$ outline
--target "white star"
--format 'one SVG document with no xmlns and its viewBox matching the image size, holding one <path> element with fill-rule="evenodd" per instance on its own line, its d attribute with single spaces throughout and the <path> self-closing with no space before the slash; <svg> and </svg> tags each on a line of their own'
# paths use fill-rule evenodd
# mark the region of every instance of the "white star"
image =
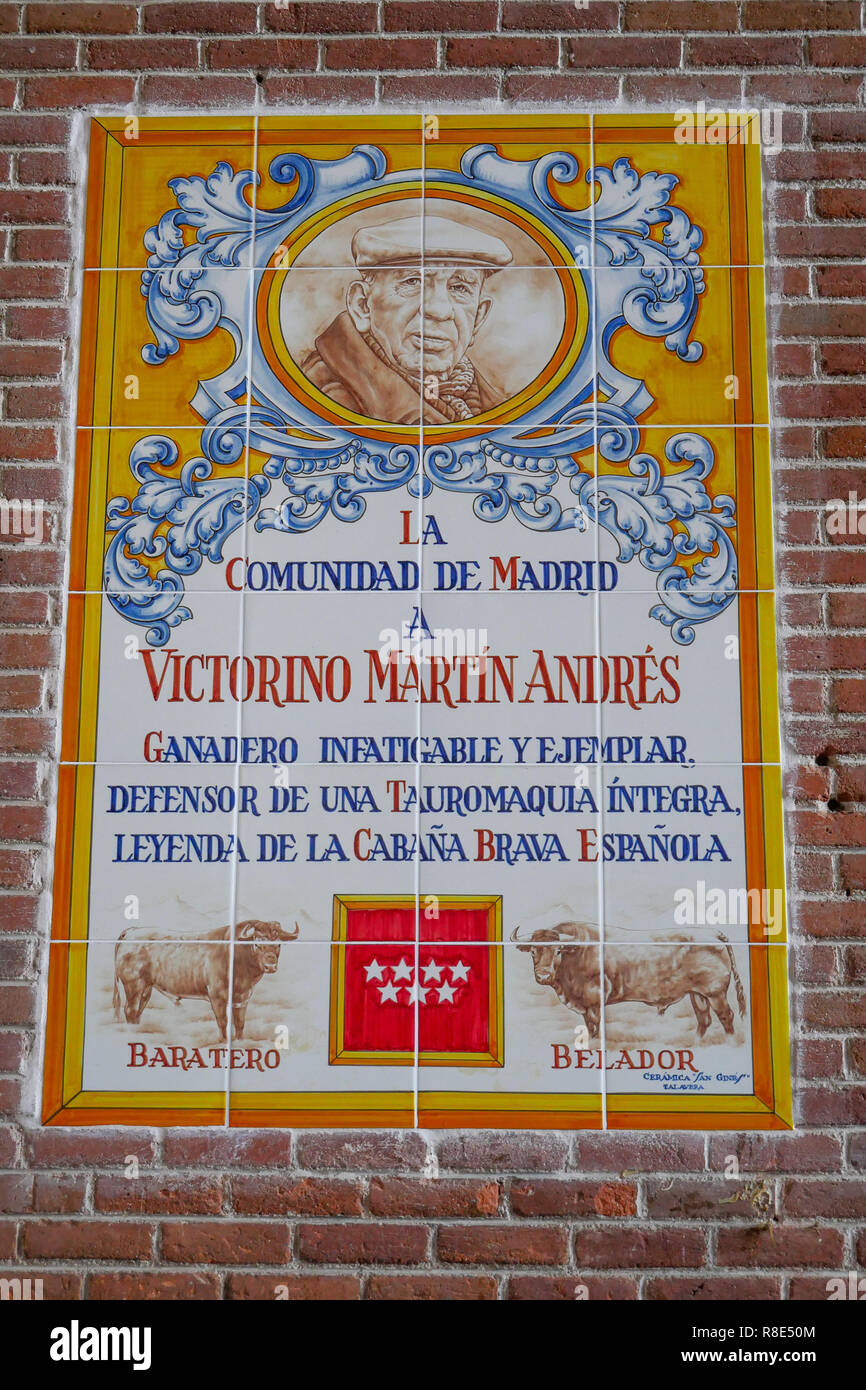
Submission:
<svg viewBox="0 0 866 1390">
<path fill-rule="evenodd" d="M 428 982 L 431 978 L 439 982 L 443 967 L 436 964 L 432 959 L 424 968 L 424 979 Z"/>
<path fill-rule="evenodd" d="M 406 962 L 402 957 L 397 966 L 392 967 L 394 980 L 411 980 L 413 967 Z"/>
<path fill-rule="evenodd" d="M 371 963 L 365 966 L 367 983 L 374 979 L 380 980 L 384 979 L 383 968 L 374 958 Z"/>
<path fill-rule="evenodd" d="M 459 980 L 468 981 L 469 966 L 463 964 L 461 960 L 455 965 L 451 966 L 452 982 Z"/>
<path fill-rule="evenodd" d="M 399 991 L 393 983 L 386 983 L 384 987 L 380 987 L 380 1002 L 384 1003 L 387 1001 L 399 1002 Z"/>
<path fill-rule="evenodd" d="M 421 1003 L 426 1003 L 426 996 L 429 990 L 417 984 L 407 988 L 408 998 L 408 1003 L 413 1003 L 417 1001 Z"/>
<path fill-rule="evenodd" d="M 453 1002 L 455 995 L 455 989 L 445 981 L 438 987 L 438 998 L 440 1003 L 446 1001 Z"/>
</svg>

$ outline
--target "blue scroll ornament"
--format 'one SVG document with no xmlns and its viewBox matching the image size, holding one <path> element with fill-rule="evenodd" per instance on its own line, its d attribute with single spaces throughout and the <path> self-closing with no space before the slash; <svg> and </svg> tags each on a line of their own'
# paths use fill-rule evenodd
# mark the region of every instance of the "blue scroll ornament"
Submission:
<svg viewBox="0 0 866 1390">
<path fill-rule="evenodd" d="M 149 254 L 141 285 L 154 341 L 143 348 L 144 361 L 158 366 L 177 352 L 181 340 L 201 339 L 219 327 L 229 331 L 236 349 L 227 370 L 199 385 L 191 403 L 204 420 L 200 457 L 188 460 L 176 474 L 177 445 L 157 434 L 138 441 L 130 455 L 130 469 L 139 491 L 108 503 L 105 582 L 110 601 L 130 622 L 147 626 L 147 643 L 163 645 L 177 624 L 191 616 L 183 582 L 207 561 L 219 564 L 227 538 L 248 519 L 260 530 L 299 534 L 317 527 L 328 514 L 345 523 L 360 519 L 372 494 L 405 487 L 413 497 L 436 488 L 472 495 L 475 516 L 493 524 L 510 515 L 531 530 L 552 532 L 601 524 L 616 540 L 621 564 L 635 558 L 655 575 L 659 602 L 650 610 L 680 644 L 694 641 L 695 626 L 723 612 L 736 593 L 736 559 L 730 533 L 735 524 L 733 499 L 710 496 L 704 485 L 715 463 L 711 443 L 698 434 L 680 433 L 667 440 L 665 455 L 681 472 L 664 471 L 653 456 L 639 452 L 639 417 L 653 401 L 644 383 L 621 374 L 607 357 L 611 336 L 624 325 L 663 344 L 685 362 L 698 361 L 703 348 L 691 338 L 704 281 L 698 253 L 703 234 L 670 199 L 678 180 L 672 175 L 636 172 L 626 157 L 585 173 L 599 194 L 585 210 L 568 209 L 556 199 L 552 186 L 573 183 L 581 171 L 575 156 L 560 152 L 525 161 L 505 159 L 491 144 L 467 150 L 458 170 L 427 170 L 427 180 L 445 189 L 469 187 L 504 198 L 538 218 L 562 241 L 586 280 L 590 319 L 586 338 L 571 372 L 513 426 L 484 430 L 455 444 L 426 446 L 374 444 L 322 419 L 293 397 L 271 369 L 255 334 L 251 305 L 265 267 L 299 225 L 331 203 L 361 189 L 416 188 L 421 173 L 388 172 L 385 154 L 375 146 L 359 146 L 342 159 L 317 160 L 292 152 L 276 156 L 268 167 L 271 180 L 293 190 L 282 207 L 256 210 L 247 195 L 259 177 L 221 161 L 210 176 L 171 179 L 176 203 L 143 238 Z M 248 435 L 251 450 L 267 455 L 261 471 L 245 477 L 218 474 L 221 467 L 238 463 Z M 597 440 L 599 456 L 628 473 L 583 474 L 575 456 Z M 286 494 L 274 507 L 260 505 L 277 484 Z M 568 503 L 555 489 L 563 481 L 572 495 Z M 675 560 L 701 555 L 689 570 Z"/>
</svg>

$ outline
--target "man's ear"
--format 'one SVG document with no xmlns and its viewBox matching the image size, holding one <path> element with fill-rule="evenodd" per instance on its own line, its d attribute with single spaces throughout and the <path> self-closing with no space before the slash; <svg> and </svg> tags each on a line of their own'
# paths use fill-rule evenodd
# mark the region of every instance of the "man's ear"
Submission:
<svg viewBox="0 0 866 1390">
<path fill-rule="evenodd" d="M 469 344 L 474 343 L 476 336 L 486 319 L 490 310 L 492 303 L 492 299 L 486 298 L 480 300 L 476 314 L 472 337 Z"/>
<path fill-rule="evenodd" d="M 346 306 L 355 328 L 361 333 L 369 331 L 371 324 L 371 317 L 369 305 L 369 288 L 363 280 L 353 281 L 349 287 L 346 298 Z"/>
</svg>

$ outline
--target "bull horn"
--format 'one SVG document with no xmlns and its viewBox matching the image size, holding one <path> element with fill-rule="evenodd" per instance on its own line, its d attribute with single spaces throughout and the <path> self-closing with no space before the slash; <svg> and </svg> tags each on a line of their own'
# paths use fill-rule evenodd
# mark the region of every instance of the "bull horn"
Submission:
<svg viewBox="0 0 866 1390">
<path fill-rule="evenodd" d="M 294 931 L 286 930 L 282 932 L 283 939 L 288 940 L 294 940 L 298 938 L 300 930 L 299 925 L 295 920 L 295 927 Z"/>
<path fill-rule="evenodd" d="M 518 935 L 519 930 L 519 926 L 515 927 L 511 935 L 510 940 L 515 941 L 519 941 L 520 939 Z"/>
</svg>

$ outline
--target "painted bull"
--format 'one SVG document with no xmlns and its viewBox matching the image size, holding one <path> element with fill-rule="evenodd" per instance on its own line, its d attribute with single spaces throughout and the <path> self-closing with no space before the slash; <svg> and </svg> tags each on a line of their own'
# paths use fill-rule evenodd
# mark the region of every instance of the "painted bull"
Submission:
<svg viewBox="0 0 866 1390">
<path fill-rule="evenodd" d="M 121 983 L 124 991 L 123 1015 L 128 1023 L 138 1023 L 154 989 L 179 1003 L 186 998 L 208 998 L 223 1042 L 227 1037 L 227 1014 L 231 972 L 233 1037 L 242 1038 L 247 1008 L 252 990 L 264 974 L 276 972 L 282 942 L 296 939 L 300 931 L 296 922 L 294 932 L 285 931 L 278 922 L 247 920 L 236 925 L 234 956 L 227 946 L 233 937 L 229 926 L 170 939 L 160 929 L 141 927 L 128 928 L 121 933 L 115 947 L 113 1002 L 116 1020 L 121 1021 Z"/>
<path fill-rule="evenodd" d="M 604 1007 L 623 1002 L 643 1002 L 663 1012 L 688 994 L 695 1013 L 699 1039 L 706 1034 L 714 1011 L 726 1034 L 733 1035 L 735 1018 L 726 998 L 732 978 L 740 1017 L 745 1016 L 745 997 L 733 954 L 724 936 L 719 934 L 720 945 L 690 942 L 655 946 L 639 946 L 605 943 L 603 957 Z M 598 1037 L 601 1010 L 602 962 L 597 930 L 583 923 L 565 922 L 551 929 L 535 929 L 526 942 L 520 940 L 517 927 L 511 936 L 521 950 L 530 954 L 537 983 L 551 987 L 565 1006 L 583 1015 L 591 1037 Z"/>
</svg>

